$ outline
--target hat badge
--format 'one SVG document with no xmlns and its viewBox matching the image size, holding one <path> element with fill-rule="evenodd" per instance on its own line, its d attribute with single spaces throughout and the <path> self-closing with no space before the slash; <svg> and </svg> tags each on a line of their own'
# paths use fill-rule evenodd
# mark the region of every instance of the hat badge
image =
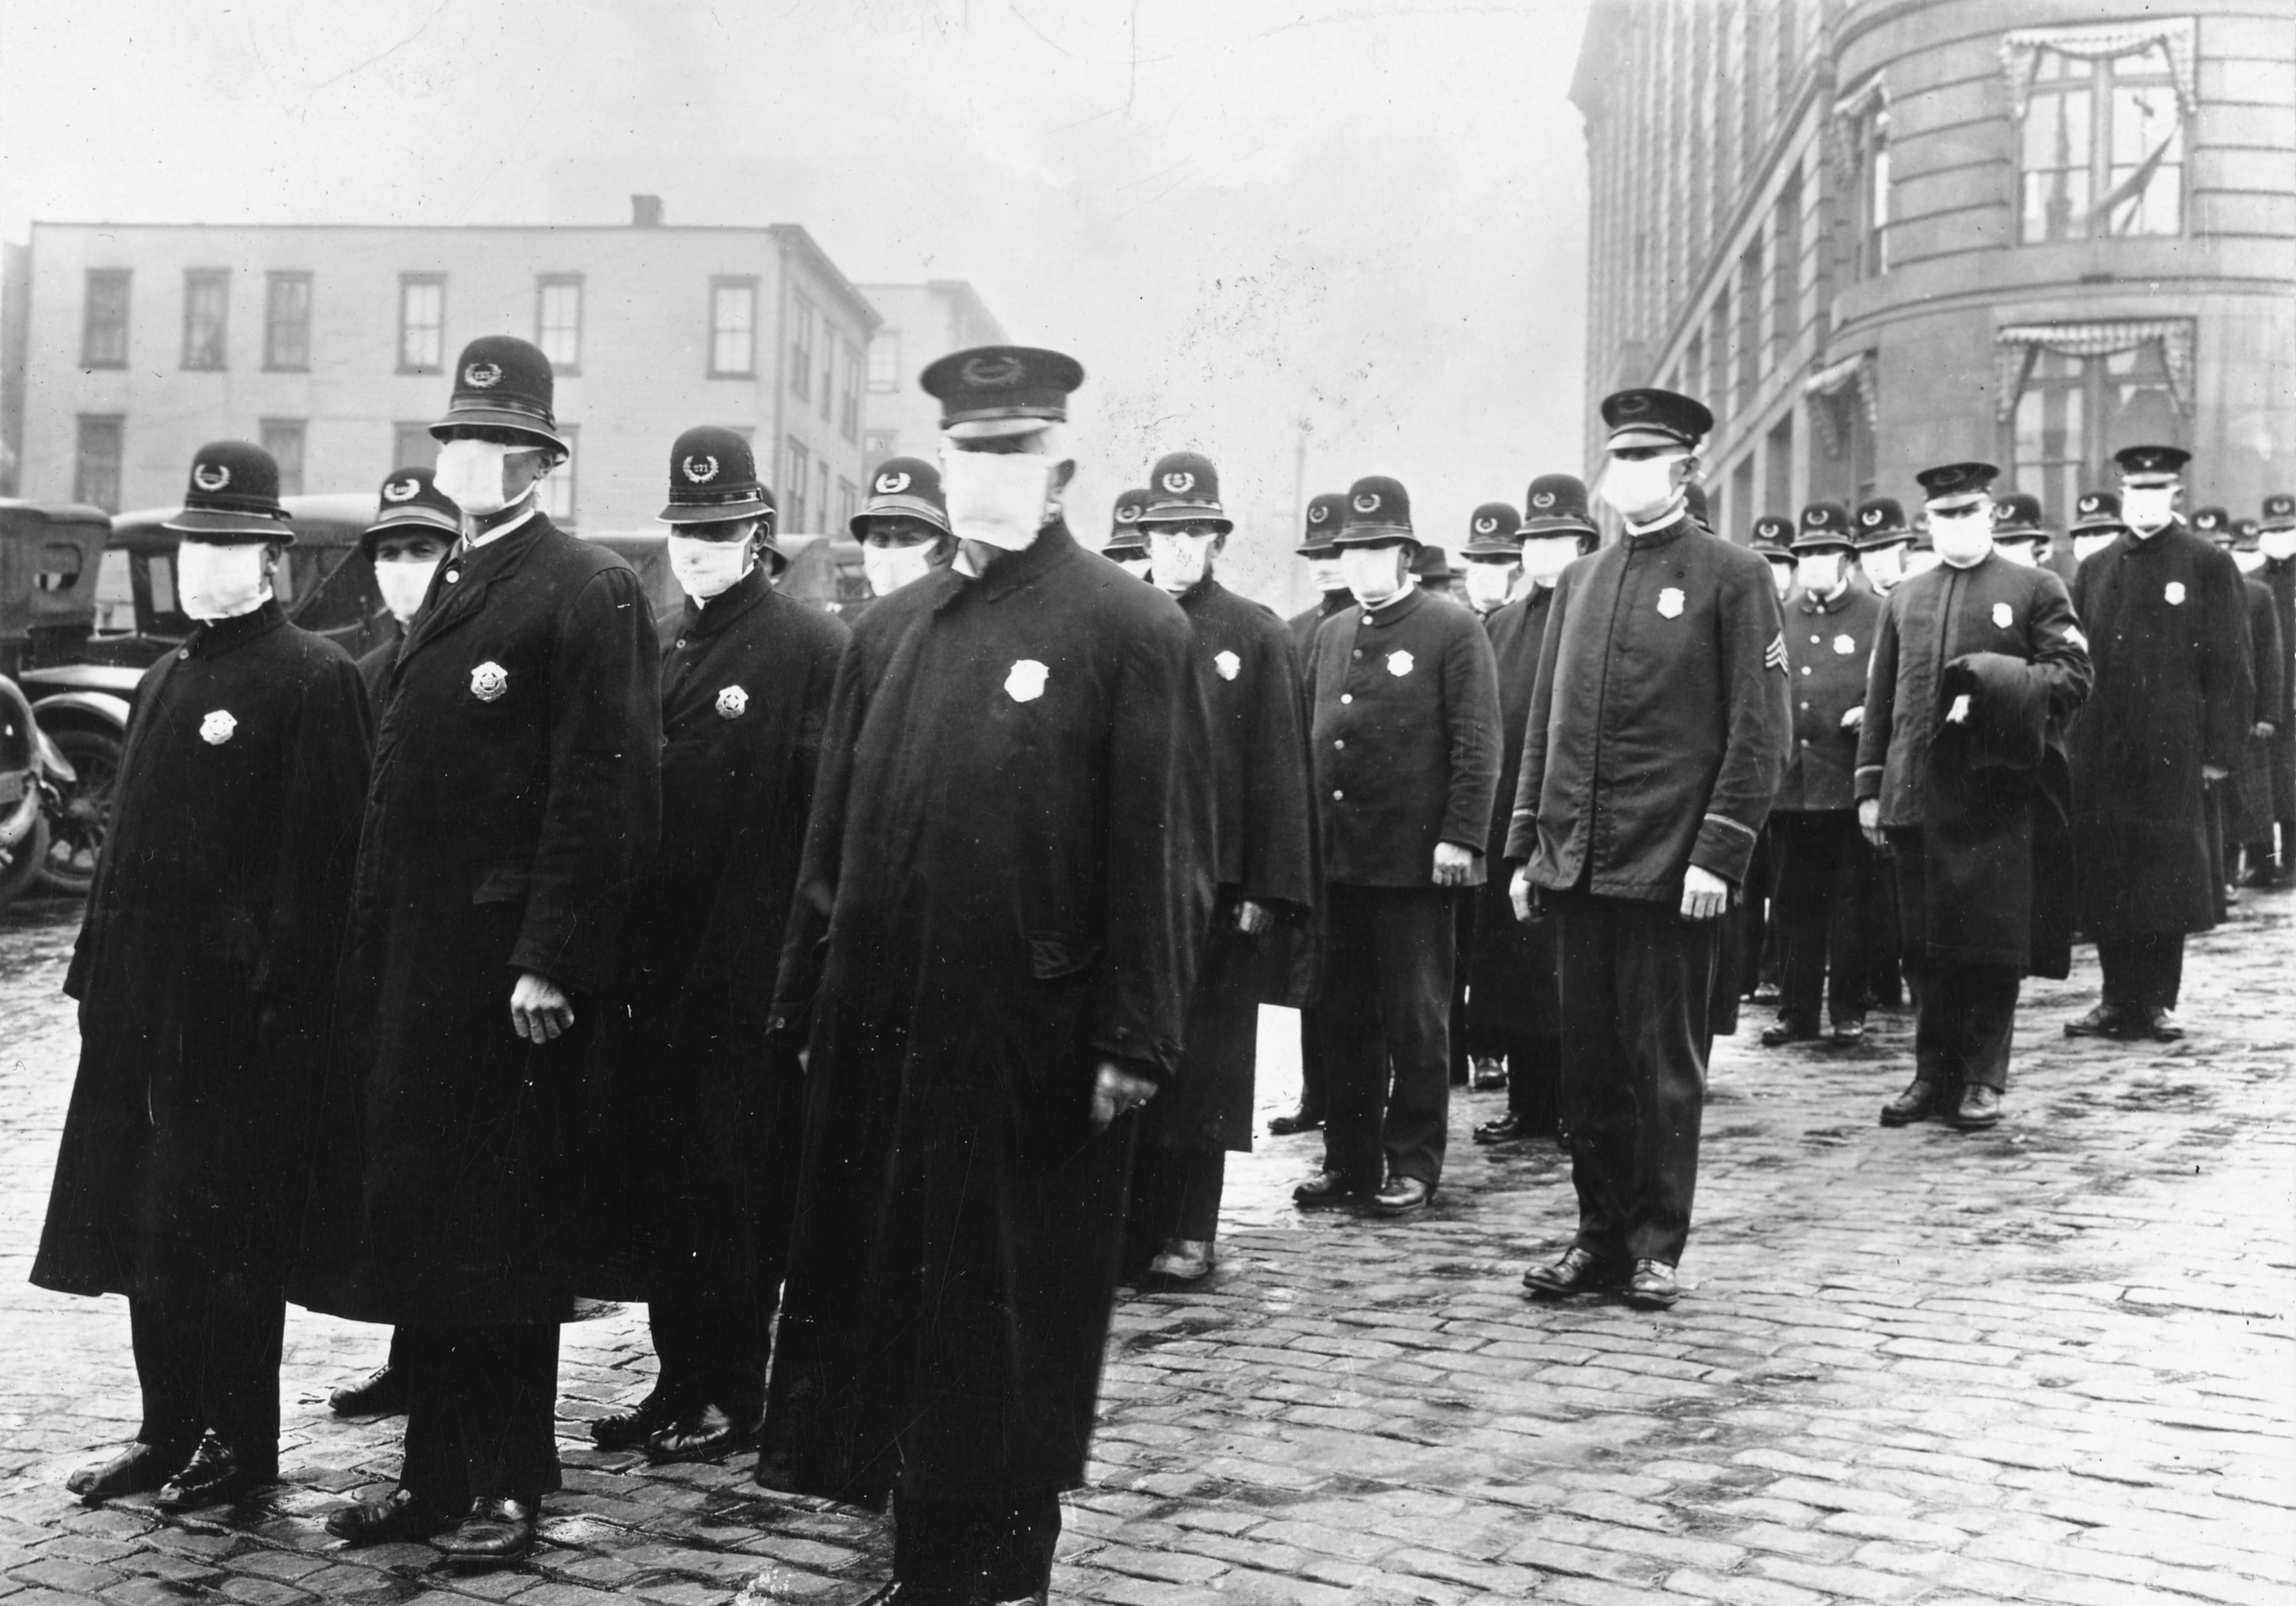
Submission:
<svg viewBox="0 0 2296 1606">
<path fill-rule="evenodd" d="M 1312 524 L 1320 524 L 1327 521 L 1330 511 L 1328 506 L 1319 505 L 1310 509 L 1308 515 L 1308 522 Z"/>
<path fill-rule="evenodd" d="M 2085 513 L 2096 512 L 2099 504 L 2097 499 L 2093 496 L 2082 497 L 2079 502 L 2079 511 Z"/>
<path fill-rule="evenodd" d="M 201 463 L 194 466 L 192 478 L 198 488 L 209 493 L 220 492 L 229 485 L 232 472 L 227 465 Z"/>
<path fill-rule="evenodd" d="M 1024 377 L 1024 365 L 1019 357 L 1008 355 L 972 358 L 964 365 L 960 374 L 966 384 L 985 389 L 1004 389 L 1019 384 Z"/>
<path fill-rule="evenodd" d="M 394 503 L 405 503 L 417 496 L 421 489 L 421 482 L 412 477 L 403 480 L 389 482 L 382 488 L 382 496 L 385 500 Z"/>
<path fill-rule="evenodd" d="M 1623 416 L 1636 416 L 1650 410 L 1651 401 L 1648 397 L 1638 394 L 1630 394 L 1617 400 L 1614 405 L 1614 411 Z"/>
<path fill-rule="evenodd" d="M 688 480 L 695 484 L 704 483 L 715 478 L 719 469 L 718 460 L 713 455 L 698 455 L 686 457 L 681 466 L 683 472 Z"/>
<path fill-rule="evenodd" d="M 1167 492 L 1176 495 L 1184 494 L 1193 489 L 1194 485 L 1194 477 L 1193 473 L 1185 471 L 1175 471 L 1164 474 L 1161 481 L 1163 488 Z"/>
<path fill-rule="evenodd" d="M 1365 492 L 1355 496 L 1352 501 L 1352 507 L 1357 512 L 1366 513 L 1376 512 L 1382 504 L 1378 494 L 1372 492 Z"/>
<path fill-rule="evenodd" d="M 893 471 L 881 474 L 875 481 L 875 491 L 881 495 L 898 495 L 906 490 L 911 483 L 910 476 L 906 472 Z"/>
<path fill-rule="evenodd" d="M 1541 491 L 1531 498 L 1532 505 L 1540 508 L 1546 508 L 1553 505 L 1555 500 L 1554 493 L 1548 491 Z"/>
<path fill-rule="evenodd" d="M 1116 522 L 1122 524 L 1129 524 L 1136 522 L 1140 516 L 1141 509 L 1137 504 L 1128 504 L 1118 508 L 1114 515 Z"/>
<path fill-rule="evenodd" d="M 463 376 L 465 383 L 475 389 L 490 389 L 500 382 L 504 375 L 500 365 L 487 361 L 478 361 L 466 365 Z"/>
<path fill-rule="evenodd" d="M 1806 526 L 1816 527 L 1823 521 L 1823 516 L 1819 510 L 1814 508 L 1804 511 L 1803 521 Z"/>
<path fill-rule="evenodd" d="M 1878 509 L 1867 509 L 1862 516 L 1862 522 L 1868 526 L 1878 526 L 1882 520 L 1882 512 Z"/>
<path fill-rule="evenodd" d="M 1477 533 L 1488 535 L 1494 532 L 1497 527 L 1497 520 L 1494 518 L 1486 516 L 1474 520 L 1474 529 Z"/>
</svg>

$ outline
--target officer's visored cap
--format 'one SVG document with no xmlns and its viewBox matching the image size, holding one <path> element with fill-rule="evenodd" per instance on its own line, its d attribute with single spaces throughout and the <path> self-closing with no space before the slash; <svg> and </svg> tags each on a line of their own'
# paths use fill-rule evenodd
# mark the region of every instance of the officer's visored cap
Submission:
<svg viewBox="0 0 2296 1606">
<path fill-rule="evenodd" d="M 2275 531 L 2296 528 L 2296 493 L 2276 493 L 2267 496 L 2262 504 L 2260 527 L 2265 531 Z"/>
<path fill-rule="evenodd" d="M 1600 406 L 1601 416 L 1610 430 L 1608 447 L 1611 449 L 1678 446 L 1694 450 L 1713 428 L 1713 414 L 1702 403 L 1678 393 L 1651 387 L 1620 390 L 1604 398 Z"/>
<path fill-rule="evenodd" d="M 720 426 L 703 425 L 690 428 L 677 437 L 669 455 L 667 503 L 656 518 L 670 524 L 701 524 L 754 519 L 765 520 L 768 537 L 776 513 L 773 496 L 758 478 L 750 443 L 737 431 Z"/>
<path fill-rule="evenodd" d="M 1346 492 L 1322 493 L 1311 498 L 1305 511 L 1303 537 L 1296 551 L 1300 556 L 1319 558 L 1331 556 L 1336 552 L 1338 533 L 1344 520 L 1348 501 Z"/>
<path fill-rule="evenodd" d="M 2188 451 L 2173 446 L 2159 445 L 2139 445 L 2124 447 L 2115 454 L 2114 460 L 2123 477 L 2124 483 L 2148 483 L 2171 479 L 2180 476 L 2191 455 Z"/>
<path fill-rule="evenodd" d="M 1520 529 L 1522 519 L 1511 504 L 1493 501 L 1478 506 L 1469 517 L 1469 537 L 1462 551 L 1467 558 L 1488 556 L 1518 559 L 1521 555 Z"/>
<path fill-rule="evenodd" d="M 1183 451 L 1166 455 L 1158 460 L 1150 472 L 1148 489 L 1150 500 L 1139 516 L 1140 524 L 1203 522 L 1216 525 L 1223 534 L 1234 529 L 1221 504 L 1217 467 L 1200 453 Z"/>
<path fill-rule="evenodd" d="M 1078 361 L 1057 351 L 1017 346 L 988 346 L 951 353 L 929 365 L 919 377 L 922 387 L 940 403 L 940 429 L 955 439 L 978 439 L 1030 433 L 1067 419 L 1067 399 L 1083 382 L 1084 372 Z"/>
<path fill-rule="evenodd" d="M 2120 500 L 2118 495 L 2111 491 L 2093 490 L 2081 493 L 2076 503 L 2076 518 L 2070 528 L 2074 534 L 2112 532 L 2120 533 L 2128 528 L 2123 520 Z"/>
<path fill-rule="evenodd" d="M 1374 475 L 1358 479 L 1349 488 L 1336 544 L 1341 546 L 1364 546 L 1400 541 L 1418 543 L 1411 523 L 1408 493 L 1400 482 L 1388 476 Z"/>
<path fill-rule="evenodd" d="M 1527 489 L 1523 520 L 1516 533 L 1522 537 L 1574 534 L 1585 540 L 1599 536 L 1599 530 L 1589 512 L 1587 487 L 1578 477 L 1565 473 L 1550 473 L 1534 479 Z"/>
<path fill-rule="evenodd" d="M 1997 540 L 2012 540 L 2039 537 L 2048 534 L 2042 521 L 2042 506 L 2038 497 L 2030 493 L 2008 493 L 1996 502 L 1994 534 Z"/>
<path fill-rule="evenodd" d="M 1855 515 L 1858 548 L 1863 551 L 1882 547 L 1910 540 L 1912 534 L 1900 504 L 1894 498 L 1879 497 L 1870 499 L 1860 504 Z"/>
<path fill-rule="evenodd" d="M 460 535 L 460 509 L 436 487 L 431 468 L 412 465 L 394 471 L 381 481 L 378 493 L 378 508 L 374 521 L 363 532 L 362 545 L 371 557 L 378 541 L 386 535 L 416 533 L 435 535 L 451 542 Z"/>
<path fill-rule="evenodd" d="M 203 445 L 194 455 L 182 511 L 163 524 L 164 529 L 205 545 L 293 544 L 295 537 L 279 498 L 279 474 L 275 458 L 259 445 L 242 440 L 220 440 Z"/>
<path fill-rule="evenodd" d="M 914 518 L 945 532 L 950 531 L 938 465 L 919 457 L 896 456 L 881 463 L 870 476 L 867 497 L 859 512 L 849 518 L 848 531 L 857 539 L 865 536 L 869 520 L 890 517 Z"/>
<path fill-rule="evenodd" d="M 1800 514 L 1799 524 L 1791 544 L 1792 553 L 1856 548 L 1852 518 L 1848 509 L 1838 503 L 1820 502 L 1806 504 Z"/>
<path fill-rule="evenodd" d="M 508 430 L 536 444 L 552 447 L 562 458 L 571 449 L 558 431 L 553 411 L 554 373 L 550 361 L 537 346 L 512 335 L 488 335 L 468 343 L 458 360 L 447 414 L 431 425 L 430 433 L 443 441 L 453 429 L 466 427 Z"/>
<path fill-rule="evenodd" d="M 1924 492 L 1927 507 L 1937 512 L 1953 512 L 1970 505 L 1988 494 L 1991 484 L 2000 472 L 1997 465 L 1986 462 L 1969 461 L 1939 465 L 1921 471 L 1915 478 Z"/>
</svg>

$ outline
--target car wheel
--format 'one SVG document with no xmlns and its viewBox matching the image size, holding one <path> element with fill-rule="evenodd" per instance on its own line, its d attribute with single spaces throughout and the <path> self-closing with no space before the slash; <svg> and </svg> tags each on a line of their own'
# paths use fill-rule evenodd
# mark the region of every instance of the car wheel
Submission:
<svg viewBox="0 0 2296 1606">
<path fill-rule="evenodd" d="M 77 773 L 74 782 L 55 784 L 62 804 L 48 816 L 51 828 L 41 877 L 48 888 L 69 896 L 85 897 L 92 886 L 98 856 L 107 832 L 117 785 L 122 750 L 121 741 L 112 733 L 86 725 L 73 725 L 50 730 L 46 733 Z"/>
<path fill-rule="evenodd" d="M 4 908 L 40 875 L 49 848 L 50 832 L 45 815 L 35 817 L 30 832 L 12 849 L 0 849 L 8 856 L 8 863 L 0 865 L 0 908 Z"/>
</svg>

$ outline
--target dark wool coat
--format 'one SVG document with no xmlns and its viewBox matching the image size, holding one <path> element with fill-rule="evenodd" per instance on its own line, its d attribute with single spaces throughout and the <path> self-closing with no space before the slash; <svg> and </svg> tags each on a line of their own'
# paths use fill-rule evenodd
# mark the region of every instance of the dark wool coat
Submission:
<svg viewBox="0 0 2296 1606">
<path fill-rule="evenodd" d="M 1883 610 L 1882 599 L 1868 589 L 1852 584 L 1829 602 L 1800 592 L 1784 607 L 1789 695 L 1792 701 L 1793 744 L 1786 772 L 1773 806 L 1774 812 L 1848 811 L 1855 807 L 1853 783 L 1859 733 L 1841 724 L 1847 710 L 1866 705 L 1868 670 Z"/>
<path fill-rule="evenodd" d="M 1742 886 L 1784 767 L 1790 729 L 1782 613 L 1767 559 L 1709 535 L 1686 516 L 1660 530 L 1625 538 L 1570 566 L 1558 583 L 1526 734 L 1505 857 L 1529 865 L 1534 885 L 1560 891 L 1583 886 L 1597 895 L 1678 904 L 1685 870 L 1693 864 Z"/>
<path fill-rule="evenodd" d="M 319 1039 L 340 938 L 368 766 L 368 723 L 357 669 L 339 647 L 288 624 L 275 602 L 250 614 L 204 625 L 142 679 L 129 723 L 110 830 L 64 989 L 81 1003 L 82 1051 L 32 1281 L 62 1292 L 144 1294 L 232 1279 L 275 1296 L 304 1202 Z"/>
<path fill-rule="evenodd" d="M 1474 938 L 1468 967 L 1468 1025 L 1477 1031 L 1527 1037 L 1558 1037 L 1561 1030 L 1554 923 L 1546 920 L 1524 925 L 1513 914 L 1505 848 L 1539 660 L 1555 596 L 1554 587 L 1534 583 L 1523 595 L 1490 612 L 1485 621 L 1496 669 L 1499 710 L 1500 762 L 1491 822 L 1486 838 L 1487 882 L 1474 893 Z"/>
<path fill-rule="evenodd" d="M 2082 563 L 2072 598 L 2095 664 L 2094 691 L 2070 733 L 2081 928 L 2093 938 L 2200 931 L 2213 925 L 2218 885 L 2209 845 L 2203 763 L 2236 773 L 2253 716 L 2252 660 L 2241 579 L 2230 557 L 2177 523 L 2143 541 L 2127 534 Z"/>
<path fill-rule="evenodd" d="M 633 897 L 625 945 L 627 1015 L 616 1015 L 610 1089 L 593 1115 L 592 1176 L 621 1184 L 589 1250 L 636 1281 L 586 1276 L 583 1292 L 604 1297 L 647 1299 L 653 1266 L 699 1266 L 714 1287 L 739 1289 L 778 1266 L 786 1243 L 786 1192 L 795 1166 L 799 1069 L 785 1043 L 767 1044 L 767 1028 L 835 671 L 849 630 L 835 618 L 775 592 L 759 568 L 701 608 L 687 601 L 661 648 L 661 823 L 659 847 Z M 606 1176 L 625 1163 L 634 1175 Z"/>
<path fill-rule="evenodd" d="M 379 718 L 390 673 L 404 637 L 404 629 L 394 623 L 391 636 L 357 658 L 356 666 L 366 695 L 371 724 Z"/>
<path fill-rule="evenodd" d="M 1303 676 L 1309 663 L 1309 649 L 1317 627 L 1325 619 L 1353 604 L 1351 594 L 1345 591 L 1324 593 L 1316 605 L 1290 618 L 1285 623 L 1292 642 L 1295 660 Z"/>
<path fill-rule="evenodd" d="M 1184 1015 L 1212 900 L 1215 842 L 1207 692 L 1186 617 L 1172 599 L 1078 545 L 1056 522 L 1023 552 L 998 556 L 978 580 L 943 569 L 878 601 L 857 622 L 840 664 L 776 1011 L 800 1011 L 816 964 L 799 1202 L 758 1478 L 768 1487 L 880 1505 L 895 1485 L 925 1498 L 997 1504 L 1082 1482 L 1125 1224 L 1136 1116 L 1096 1135 L 1089 1110 L 1098 1063 L 1111 1060 L 1166 1082 L 1181 1069 Z"/>
<path fill-rule="evenodd" d="M 619 939 L 631 886 L 652 854 L 658 830 L 661 742 L 657 639 L 639 578 L 613 553 L 563 534 L 537 514 L 487 545 L 443 562 L 385 684 L 334 1019 L 312 1210 L 293 1299 L 355 1319 L 440 1326 L 555 1321 L 571 1293 L 571 1228 L 579 1203 L 570 1159 L 575 1110 L 619 971 Z M 573 996 L 575 1029 L 544 1047 L 514 1036 L 508 1010 L 513 983 L 531 971 Z"/>
<path fill-rule="evenodd" d="M 2276 730 L 2267 744 L 2267 763 L 2271 789 L 2273 817 L 2281 821 L 2296 821 L 2296 664 L 2292 664 L 2292 655 L 2296 655 L 2296 558 L 2278 561 L 2267 560 L 2254 578 L 2268 588 L 2274 599 L 2281 650 L 2278 659 L 2280 698 L 2272 719 Z"/>
<path fill-rule="evenodd" d="M 2242 761 L 2234 779 L 2226 784 L 2225 830 L 2232 846 L 2269 840 L 2275 817 L 2272 773 L 2273 750 L 2288 698 L 2289 648 L 2282 634 L 2274 594 L 2265 580 L 2251 577 L 2244 579 L 2255 692 L 2251 725 L 2266 722 L 2276 727 L 2273 739 L 2250 734 L 2243 742 Z"/>
<path fill-rule="evenodd" d="M 2069 972 L 2071 918 L 2068 783 L 2062 730 L 2089 692 L 2089 654 L 2062 581 L 2049 569 L 2022 568 L 1995 553 L 1966 570 L 1942 565 L 1893 589 L 1881 621 L 1857 745 L 1857 799 L 1879 799 L 1883 826 L 1922 831 L 1927 906 L 1901 914 L 1914 958 L 2011 965 L 2033 974 L 2062 978 Z M 1964 692 L 1972 697 L 1972 716 L 1965 725 L 1948 725 L 1944 717 Z"/>
</svg>

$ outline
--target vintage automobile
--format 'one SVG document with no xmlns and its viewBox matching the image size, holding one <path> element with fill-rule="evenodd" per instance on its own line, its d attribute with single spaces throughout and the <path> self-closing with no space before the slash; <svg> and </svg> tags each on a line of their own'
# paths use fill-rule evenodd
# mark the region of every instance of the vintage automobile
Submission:
<svg viewBox="0 0 2296 1606">
<path fill-rule="evenodd" d="M 41 731 L 27 698 L 10 677 L 0 674 L 0 908 L 4 908 L 43 875 L 46 865 L 53 815 L 60 807 L 59 788 L 73 780 L 72 767 Z"/>
<path fill-rule="evenodd" d="M 91 879 L 119 756 L 118 731 L 126 711 L 124 698 L 107 689 L 85 689 L 53 678 L 84 666 L 97 609 L 95 600 L 111 526 L 107 516 L 93 506 L 0 499 L 0 673 L 12 680 L 7 717 L 12 728 L 20 723 L 25 743 L 0 738 L 0 764 L 14 764 L 28 751 L 38 760 L 18 773 L 27 778 L 20 789 L 0 780 L 0 843 L 6 843 L 11 865 L 0 873 L 0 885 L 28 873 L 39 875 L 58 890 L 83 894 Z M 37 802 L 37 827 L 23 816 Z"/>
</svg>

